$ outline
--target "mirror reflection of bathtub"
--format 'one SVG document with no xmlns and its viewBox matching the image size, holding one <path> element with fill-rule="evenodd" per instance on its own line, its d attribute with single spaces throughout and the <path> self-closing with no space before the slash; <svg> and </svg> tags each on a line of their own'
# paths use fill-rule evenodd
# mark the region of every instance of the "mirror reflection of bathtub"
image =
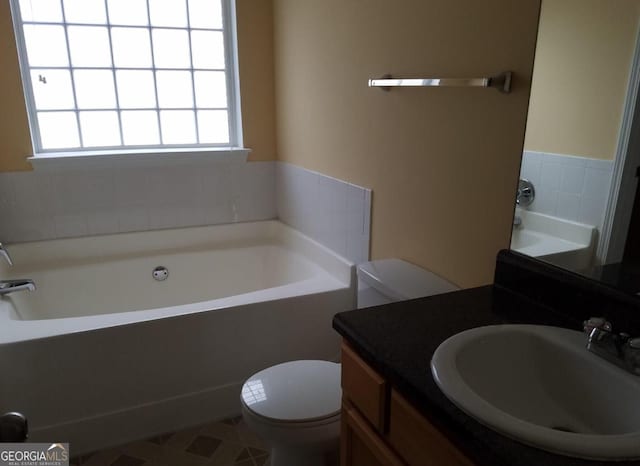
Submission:
<svg viewBox="0 0 640 466">
<path fill-rule="evenodd" d="M 511 248 L 516 251 L 545 261 L 561 267 L 576 271 L 585 270 L 593 265 L 595 244 L 597 239 L 597 231 L 595 227 L 539 213 L 517 208 L 515 215 L 519 220 L 518 225 L 514 225 L 511 243 Z"/>
<path fill-rule="evenodd" d="M 630 136 L 640 128 L 640 107 L 637 103 L 640 84 L 640 48 L 639 44 L 640 0 L 610 2 L 606 0 L 543 0 L 540 19 L 524 148 L 520 176 L 534 183 L 537 197 L 528 211 L 595 226 L 597 231 L 591 264 L 585 264 L 586 253 L 555 249 L 574 248 L 559 241 L 549 247 L 553 252 L 541 250 L 534 243 L 543 244 L 542 239 L 528 230 L 514 231 L 512 248 L 550 262 L 572 271 L 593 276 L 593 267 L 623 261 L 625 244 L 638 239 L 626 240 L 637 185 L 636 170 L 640 162 L 639 138 Z M 585 238 L 577 243 L 588 244 Z"/>
</svg>

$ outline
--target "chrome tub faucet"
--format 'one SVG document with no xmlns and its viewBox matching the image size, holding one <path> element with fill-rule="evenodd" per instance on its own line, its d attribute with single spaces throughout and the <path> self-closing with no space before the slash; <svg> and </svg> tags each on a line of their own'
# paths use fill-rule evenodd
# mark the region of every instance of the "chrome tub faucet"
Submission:
<svg viewBox="0 0 640 466">
<path fill-rule="evenodd" d="M 30 291 L 34 291 L 36 288 L 34 281 L 30 279 L 16 279 L 12 280 L 0 280 L 0 296 L 19 291 L 27 290 Z M 4 258 L 11 267 L 13 262 L 6 247 L 5 248 L 1 242 L 0 245 L 0 256 Z"/>
<path fill-rule="evenodd" d="M 30 291 L 34 291 L 36 288 L 34 281 L 30 279 L 19 279 L 15 280 L 0 280 L 0 296 L 19 291 L 27 290 Z"/>
<path fill-rule="evenodd" d="M 588 338 L 587 345 L 587 349 L 591 352 L 628 371 L 636 375 L 640 375 L 640 337 L 633 338 L 627 333 L 617 333 L 613 332 L 611 323 L 602 318 L 596 318 L 592 317 L 583 323 L 583 329 Z"/>
<path fill-rule="evenodd" d="M 10 255 L 9 254 L 8 250 L 6 249 L 2 243 L 0 243 L 0 256 L 4 257 L 4 258 L 11 267 L 13 264 L 13 262 Z"/>
</svg>

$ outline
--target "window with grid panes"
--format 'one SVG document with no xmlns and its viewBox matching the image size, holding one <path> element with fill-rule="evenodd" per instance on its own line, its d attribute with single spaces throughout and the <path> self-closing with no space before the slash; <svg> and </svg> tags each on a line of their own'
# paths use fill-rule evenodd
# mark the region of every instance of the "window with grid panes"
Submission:
<svg viewBox="0 0 640 466">
<path fill-rule="evenodd" d="M 75 151 L 216 147 L 237 146 L 236 72 L 232 28 L 232 0 L 11 0 L 17 41 L 33 139 L 36 153 Z"/>
</svg>

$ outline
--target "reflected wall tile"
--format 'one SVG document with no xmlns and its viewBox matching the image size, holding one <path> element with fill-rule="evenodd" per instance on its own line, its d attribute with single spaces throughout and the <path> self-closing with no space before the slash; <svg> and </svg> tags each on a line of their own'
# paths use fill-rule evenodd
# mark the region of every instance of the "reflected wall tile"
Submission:
<svg viewBox="0 0 640 466">
<path fill-rule="evenodd" d="M 604 197 L 589 198 L 583 196 L 580 201 L 579 222 L 596 226 L 600 229 L 603 222 L 607 199 Z"/>
<path fill-rule="evenodd" d="M 559 190 L 565 193 L 580 195 L 584 190 L 586 170 L 584 166 L 571 165 L 563 164 L 561 181 Z"/>
<path fill-rule="evenodd" d="M 601 230 L 610 188 L 613 170 L 613 161 L 592 159 L 567 155 L 525 151 L 520 176 L 528 178 L 534 185 L 536 192 L 535 202 L 527 209 L 549 215 L 561 217 L 595 226 Z M 536 175 L 535 165 L 540 164 L 540 174 Z"/>
<path fill-rule="evenodd" d="M 608 196 L 611 185 L 612 171 L 593 168 L 588 167 L 586 170 L 584 189 L 582 195 L 591 198 L 596 198 L 601 197 L 605 198 Z"/>
<path fill-rule="evenodd" d="M 556 212 L 559 217 L 570 220 L 575 221 L 579 221 L 580 200 L 580 196 L 577 194 L 567 193 L 563 192 L 559 192 L 558 195 L 557 207 Z"/>
<path fill-rule="evenodd" d="M 558 162 L 544 161 L 541 167 L 541 171 L 540 186 L 548 189 L 552 189 L 559 190 L 561 185 L 562 175 L 562 164 Z"/>
</svg>

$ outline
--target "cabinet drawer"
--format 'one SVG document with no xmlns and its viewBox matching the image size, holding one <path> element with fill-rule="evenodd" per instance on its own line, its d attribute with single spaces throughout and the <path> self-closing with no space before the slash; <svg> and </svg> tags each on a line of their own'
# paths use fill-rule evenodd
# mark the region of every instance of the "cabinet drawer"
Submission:
<svg viewBox="0 0 640 466">
<path fill-rule="evenodd" d="M 343 396 L 349 399 L 349 400 L 375 428 L 384 433 L 385 419 L 387 385 L 383 378 L 379 375 L 362 360 L 348 345 L 343 342 L 342 347 L 342 380 Z"/>
<path fill-rule="evenodd" d="M 388 441 L 395 450 L 402 453 L 403 458 L 409 466 L 473 466 L 472 462 L 466 457 L 444 436 L 393 389 L 391 395 Z"/>
</svg>

